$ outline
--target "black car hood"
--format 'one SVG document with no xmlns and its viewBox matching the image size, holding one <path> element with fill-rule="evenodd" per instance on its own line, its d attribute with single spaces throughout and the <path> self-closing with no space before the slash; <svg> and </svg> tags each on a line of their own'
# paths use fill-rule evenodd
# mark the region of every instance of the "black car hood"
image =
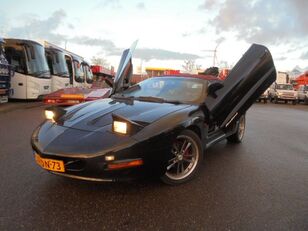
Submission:
<svg viewBox="0 0 308 231">
<path fill-rule="evenodd" d="M 112 114 L 120 116 L 132 121 L 138 122 L 142 122 L 143 124 L 152 123 L 161 118 L 173 112 L 180 110 L 184 108 L 189 107 L 189 105 L 180 104 L 178 105 L 167 103 L 159 103 L 139 101 L 136 100 L 132 101 L 120 101 L 114 100 L 109 98 L 100 100 L 90 103 L 69 109 L 62 124 L 61 125 L 65 127 L 88 131 L 100 131 L 104 127 L 108 125 L 112 124 Z"/>
<path fill-rule="evenodd" d="M 103 99 L 92 102 L 78 105 L 68 108 L 63 123 L 59 124 L 48 121 L 40 126 L 33 134 L 32 139 L 34 148 L 45 154 L 50 154 L 68 156 L 85 157 L 101 155 L 102 153 L 107 153 L 111 151 L 115 151 L 115 147 L 120 150 L 124 147 L 132 145 L 139 141 L 130 136 L 120 136 L 112 132 L 112 113 L 134 121 L 152 124 L 156 121 L 163 118 L 169 114 L 191 106 L 192 105 L 177 105 L 166 103 L 159 103 L 135 101 L 128 103 L 116 101 L 109 99 Z"/>
</svg>

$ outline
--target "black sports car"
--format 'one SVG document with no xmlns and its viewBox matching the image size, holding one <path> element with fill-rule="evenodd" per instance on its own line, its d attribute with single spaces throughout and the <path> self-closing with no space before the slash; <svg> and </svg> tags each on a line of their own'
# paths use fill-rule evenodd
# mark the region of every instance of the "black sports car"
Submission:
<svg viewBox="0 0 308 231">
<path fill-rule="evenodd" d="M 56 107 L 50 108 L 45 111 L 47 120 L 34 131 L 31 141 L 37 163 L 45 169 L 55 174 L 80 179 L 96 181 L 114 181 L 131 179 L 141 176 L 159 176 L 166 184 L 177 184 L 185 182 L 193 177 L 197 171 L 203 158 L 204 150 L 211 145 L 224 139 L 237 143 L 241 142 L 245 129 L 245 114 L 248 109 L 255 101 L 276 79 L 276 72 L 270 52 L 264 46 L 253 44 L 232 70 L 227 78 L 223 82 L 214 77 L 185 75 L 156 77 L 148 79 L 130 87 L 129 83 L 132 73 L 132 49 L 124 50 L 109 98 L 99 100 L 76 105 L 65 109 Z"/>
</svg>

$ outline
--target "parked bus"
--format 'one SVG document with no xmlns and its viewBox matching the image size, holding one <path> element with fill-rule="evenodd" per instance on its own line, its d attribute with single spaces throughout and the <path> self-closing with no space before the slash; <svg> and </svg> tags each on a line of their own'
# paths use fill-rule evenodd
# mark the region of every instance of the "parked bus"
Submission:
<svg viewBox="0 0 308 231">
<path fill-rule="evenodd" d="M 8 102 L 8 99 L 10 87 L 10 81 L 11 77 L 13 74 L 11 66 L 8 63 L 5 57 L 4 46 L 4 41 L 0 36 L 0 103 L 4 103 Z"/>
<path fill-rule="evenodd" d="M 51 75 L 51 90 L 52 92 L 56 91 L 60 89 L 66 88 L 71 86 L 70 81 L 71 83 L 70 78 L 72 79 L 74 74 L 72 66 L 72 62 L 73 62 L 71 55 L 65 50 L 57 46 L 46 41 L 44 41 L 45 52 L 47 60 Z"/>
<path fill-rule="evenodd" d="M 37 99 L 46 94 L 51 93 L 51 78 L 50 73 L 46 59 L 43 45 L 37 42 L 31 40 L 15 39 L 5 39 L 5 50 L 7 59 L 9 63 L 13 66 L 15 70 L 15 74 L 11 81 L 11 89 L 10 98 L 19 99 Z"/>
</svg>

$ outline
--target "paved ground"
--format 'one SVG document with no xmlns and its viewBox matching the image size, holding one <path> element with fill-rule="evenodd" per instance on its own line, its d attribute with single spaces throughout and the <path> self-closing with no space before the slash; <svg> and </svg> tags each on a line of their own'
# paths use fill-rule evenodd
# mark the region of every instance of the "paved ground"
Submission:
<svg viewBox="0 0 308 231">
<path fill-rule="evenodd" d="M 0 110 L 0 230 L 196 230 L 308 230 L 308 142 L 307 138 L 308 124 L 308 105 L 294 105 L 255 104 L 247 114 L 247 129 L 243 143 L 239 145 L 233 145 L 222 142 L 207 150 L 205 163 L 198 177 L 189 183 L 175 187 L 166 186 L 157 181 L 127 183 L 97 184 L 66 179 L 49 174 L 36 165 L 33 159 L 30 143 L 31 132 L 43 119 L 43 107 L 35 103 L 30 107 L 24 104 L 9 110 Z"/>
</svg>

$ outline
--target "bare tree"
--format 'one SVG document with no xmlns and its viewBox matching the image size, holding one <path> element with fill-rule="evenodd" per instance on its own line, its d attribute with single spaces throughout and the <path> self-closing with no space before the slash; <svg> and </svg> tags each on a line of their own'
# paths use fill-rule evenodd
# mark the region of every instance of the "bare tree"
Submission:
<svg viewBox="0 0 308 231">
<path fill-rule="evenodd" d="M 91 63 L 95 65 L 100 65 L 104 67 L 108 68 L 110 65 L 105 58 L 93 56 L 91 59 Z"/>
<path fill-rule="evenodd" d="M 183 68 L 185 72 L 190 73 L 192 73 L 201 69 L 201 65 L 199 65 L 195 63 L 195 60 L 188 59 L 190 60 L 184 60 L 184 64 L 182 65 L 182 69 Z"/>
</svg>

